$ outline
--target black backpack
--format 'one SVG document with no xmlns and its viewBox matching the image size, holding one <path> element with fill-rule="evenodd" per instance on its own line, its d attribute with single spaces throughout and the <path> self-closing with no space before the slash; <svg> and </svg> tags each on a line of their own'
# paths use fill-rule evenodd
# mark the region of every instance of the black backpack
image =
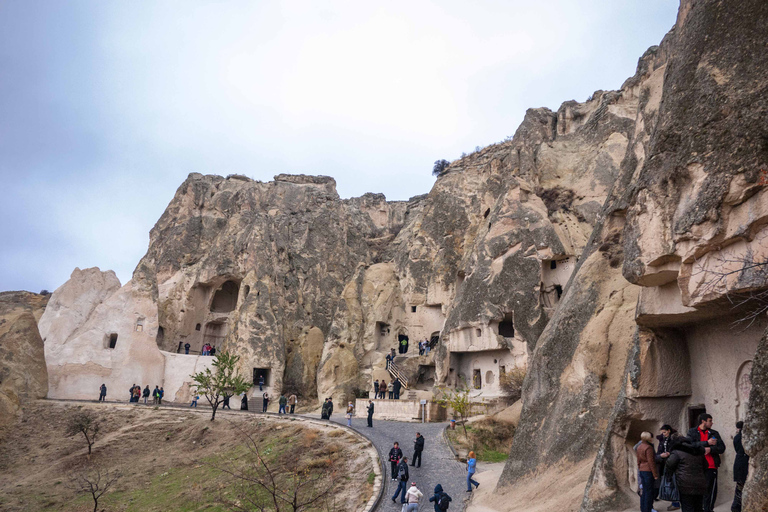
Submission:
<svg viewBox="0 0 768 512">
<path fill-rule="evenodd" d="M 447 511 L 449 507 L 450 500 L 448 495 L 444 492 L 443 492 L 438 499 L 437 503 L 438 507 L 441 511 Z"/>
<path fill-rule="evenodd" d="M 405 481 L 407 480 L 407 476 L 406 475 L 407 469 L 404 464 L 401 463 L 398 472 L 398 476 L 401 481 Z"/>
</svg>

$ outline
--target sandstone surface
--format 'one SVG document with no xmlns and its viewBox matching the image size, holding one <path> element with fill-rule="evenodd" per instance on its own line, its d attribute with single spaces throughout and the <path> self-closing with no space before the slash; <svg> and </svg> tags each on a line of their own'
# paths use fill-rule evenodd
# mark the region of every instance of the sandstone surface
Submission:
<svg viewBox="0 0 768 512">
<path fill-rule="evenodd" d="M 49 295 L 42 295 L 26 292 L 1 292 L 0 297 L 0 429 L 12 423 L 20 412 L 21 402 L 33 399 L 44 398 L 48 390 L 48 377 L 45 364 L 43 340 L 38 330 L 37 324 L 49 299 Z"/>
</svg>

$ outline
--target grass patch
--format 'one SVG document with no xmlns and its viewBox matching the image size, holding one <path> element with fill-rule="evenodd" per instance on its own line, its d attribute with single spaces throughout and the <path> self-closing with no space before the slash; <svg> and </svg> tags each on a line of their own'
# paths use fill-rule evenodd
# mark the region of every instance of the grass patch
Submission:
<svg viewBox="0 0 768 512">
<path fill-rule="evenodd" d="M 447 430 L 447 436 L 449 441 L 461 458 L 465 458 L 468 452 L 472 450 L 476 452 L 477 460 L 485 462 L 502 462 L 507 459 L 515 429 L 511 424 L 501 422 L 491 419 L 486 419 L 466 425 L 467 434 L 466 438 L 463 429 L 459 426 L 454 430 Z"/>
<path fill-rule="evenodd" d="M 376 478 L 375 472 L 369 472 L 367 479 L 367 483 L 370 485 L 373 485 L 375 481 L 375 476 Z"/>
</svg>

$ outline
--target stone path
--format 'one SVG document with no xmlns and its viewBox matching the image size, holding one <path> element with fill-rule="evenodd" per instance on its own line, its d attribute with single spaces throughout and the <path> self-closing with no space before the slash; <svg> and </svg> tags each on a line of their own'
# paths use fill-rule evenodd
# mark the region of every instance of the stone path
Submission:
<svg viewBox="0 0 768 512">
<path fill-rule="evenodd" d="M 377 510 L 385 512 L 399 512 L 401 508 L 399 495 L 396 504 L 391 502 L 391 498 L 397 488 L 397 484 L 391 480 L 388 454 L 395 441 L 399 442 L 405 456 L 411 461 L 416 432 L 420 432 L 425 439 L 425 447 L 420 468 L 409 466 L 410 482 L 415 482 L 424 495 L 419 505 L 419 511 L 427 512 L 435 509 L 433 504 L 427 500 L 433 495 L 435 485 L 439 483 L 453 499 L 449 512 L 459 512 L 465 510 L 465 501 L 470 495 L 466 490 L 466 465 L 457 461 L 443 439 L 444 423 L 421 423 L 375 420 L 372 428 L 367 428 L 367 418 L 355 417 L 352 421 L 352 428 L 369 438 L 377 449 L 385 464 L 386 471 L 385 482 L 385 490 Z M 346 426 L 346 417 L 341 413 L 332 415 L 332 421 Z M 304 415 L 308 418 L 318 419 L 320 415 Z"/>
</svg>

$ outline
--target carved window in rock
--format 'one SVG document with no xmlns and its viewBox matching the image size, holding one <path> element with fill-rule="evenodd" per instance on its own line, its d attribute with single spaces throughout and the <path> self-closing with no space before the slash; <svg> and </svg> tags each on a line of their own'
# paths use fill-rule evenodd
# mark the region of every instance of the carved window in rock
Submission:
<svg viewBox="0 0 768 512">
<path fill-rule="evenodd" d="M 482 387 L 482 380 L 481 371 L 480 369 L 476 369 L 474 370 L 473 371 L 473 385 L 474 389 L 481 389 Z"/>
<path fill-rule="evenodd" d="M 486 384 L 490 385 L 494 384 L 495 381 L 495 377 L 493 371 L 489 370 L 486 373 L 485 380 Z"/>
<path fill-rule="evenodd" d="M 116 346 L 118 335 L 117 333 L 110 333 L 106 335 L 105 334 L 104 347 L 105 348 L 110 349 L 114 349 Z"/>
<path fill-rule="evenodd" d="M 211 312 L 228 313 L 234 310 L 237 304 L 239 289 L 239 285 L 233 281 L 226 281 L 215 293 L 211 305 Z"/>
</svg>

